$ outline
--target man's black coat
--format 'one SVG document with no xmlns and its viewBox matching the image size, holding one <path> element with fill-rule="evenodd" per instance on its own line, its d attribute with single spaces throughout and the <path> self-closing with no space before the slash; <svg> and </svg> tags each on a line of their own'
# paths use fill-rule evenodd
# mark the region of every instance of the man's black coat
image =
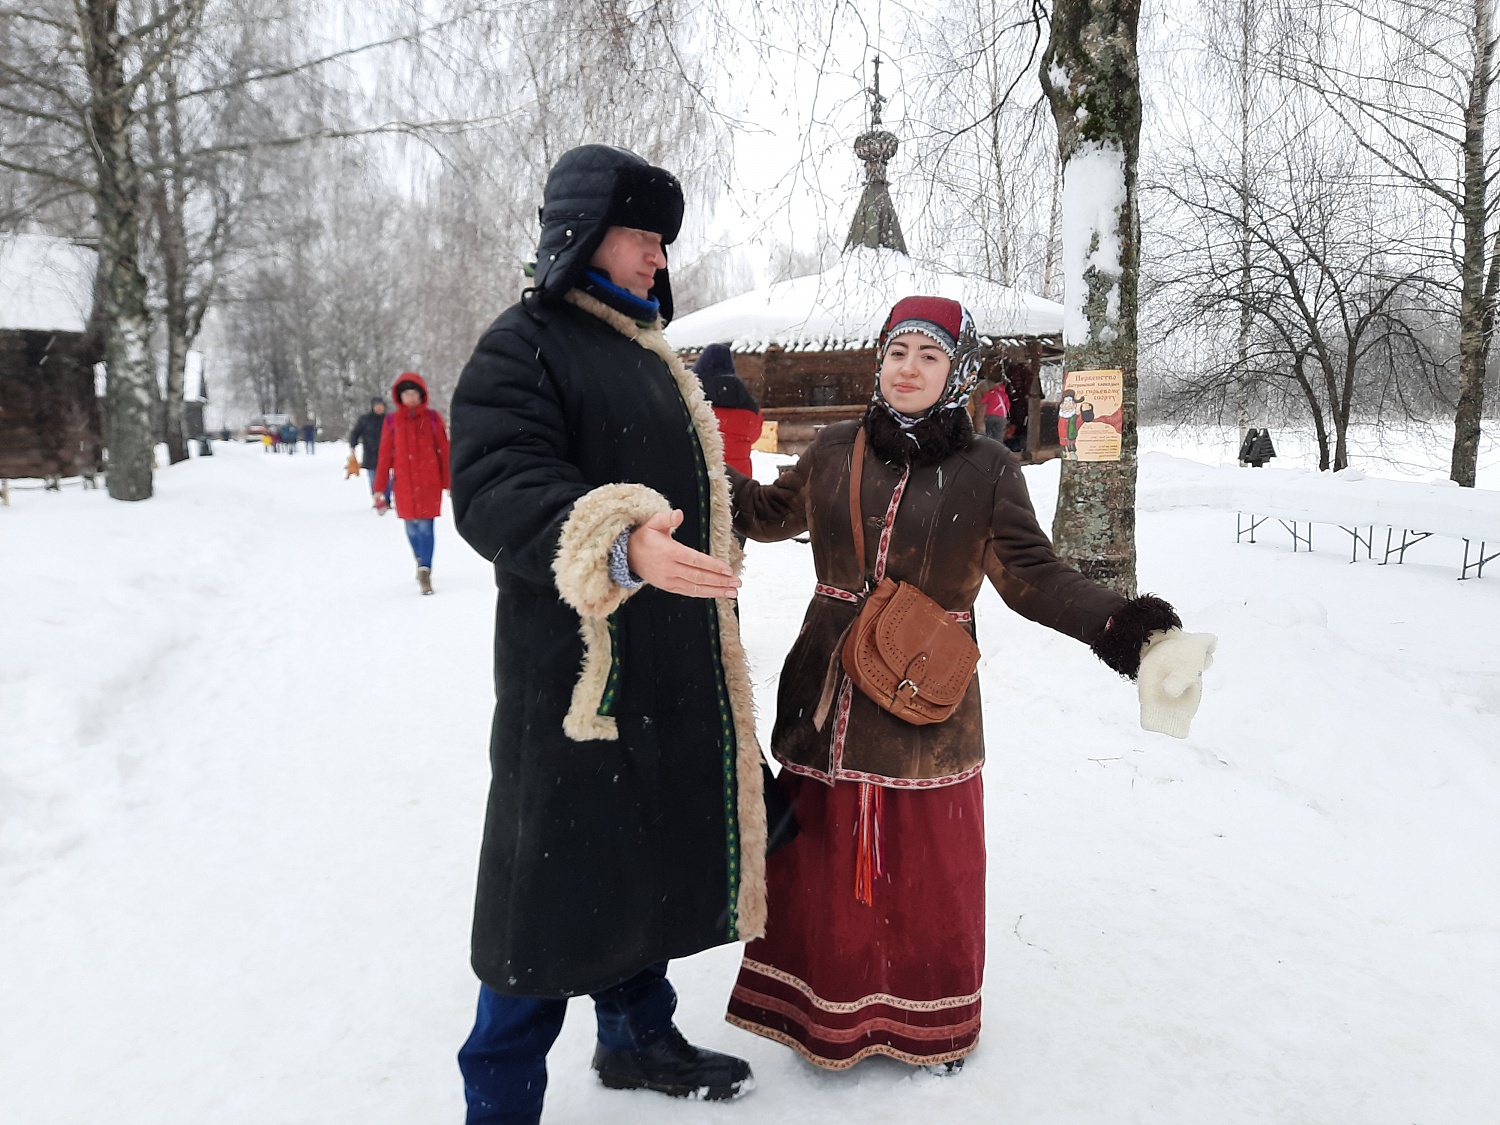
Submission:
<svg viewBox="0 0 1500 1125">
<path fill-rule="evenodd" d="M 656 327 L 648 330 L 575 290 L 563 301 L 526 300 L 506 311 L 487 331 L 462 375 L 452 403 L 452 490 L 458 530 L 494 566 L 497 588 L 492 781 L 480 860 L 472 949 L 474 970 L 493 989 L 517 995 L 562 996 L 596 991 L 627 978 L 648 964 L 761 933 L 764 923 L 764 810 L 749 683 L 732 603 L 680 597 L 648 587 L 630 596 L 608 579 L 607 552 L 619 532 L 674 506 L 685 513 L 678 540 L 737 564 L 718 429 L 695 378 L 684 370 Z"/>
<path fill-rule="evenodd" d="M 385 415 L 371 410 L 358 418 L 349 438 L 350 447 L 361 445 L 360 463 L 362 468 L 372 470 L 378 468 L 379 458 L 379 451 Z"/>
</svg>

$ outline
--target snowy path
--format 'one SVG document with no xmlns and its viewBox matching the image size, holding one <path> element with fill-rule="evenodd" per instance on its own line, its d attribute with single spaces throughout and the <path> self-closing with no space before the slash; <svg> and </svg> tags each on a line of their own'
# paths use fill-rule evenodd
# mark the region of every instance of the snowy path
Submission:
<svg viewBox="0 0 1500 1125">
<path fill-rule="evenodd" d="M 0 523 L 0 1122 L 22 1125 L 436 1125 L 463 1117 L 453 1053 L 467 1030 L 475 988 L 466 964 L 468 915 L 486 775 L 492 589 L 486 566 L 440 521 L 433 598 L 418 597 L 399 523 L 371 515 L 332 451 L 287 459 L 222 445 L 218 456 L 161 472 L 157 500 L 126 507 L 95 493 L 18 493 Z M 978 607 L 989 735 L 990 948 L 982 1045 L 961 1078 L 944 1081 L 878 1060 L 828 1076 L 720 1021 L 738 953 L 721 948 L 675 966 L 683 1027 L 697 1041 L 751 1057 L 760 1088 L 740 1104 L 707 1106 L 600 1090 L 587 1071 L 591 1014 L 576 1003 L 554 1055 L 547 1125 L 601 1122 L 943 1122 L 1404 1125 L 1481 1125 L 1500 1098 L 1500 576 L 1458 584 L 1448 564 L 1378 568 L 1331 549 L 1295 556 L 1281 543 L 1235 546 L 1232 515 L 1195 509 L 1142 514 L 1142 581 L 1222 640 L 1203 712 L 1186 743 L 1140 732 L 1132 693 L 1080 647 L 1014 617 L 990 594 Z M 753 547 L 743 608 L 767 726 L 780 658 L 796 629 L 811 579 L 804 546 Z M 1055 492 L 1056 466 L 1028 471 L 1042 510 Z"/>
</svg>

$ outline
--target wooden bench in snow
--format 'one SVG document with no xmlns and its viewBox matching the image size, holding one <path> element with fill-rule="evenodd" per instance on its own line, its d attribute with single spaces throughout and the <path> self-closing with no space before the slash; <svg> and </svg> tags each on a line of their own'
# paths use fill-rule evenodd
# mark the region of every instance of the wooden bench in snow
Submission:
<svg viewBox="0 0 1500 1125">
<path fill-rule="evenodd" d="M 1335 525 L 1351 537 L 1351 562 L 1356 560 L 1359 546 L 1373 559 L 1376 528 L 1386 529 L 1382 565 L 1404 561 L 1404 552 L 1432 535 L 1464 541 L 1460 580 L 1482 576 L 1483 566 L 1500 556 L 1500 550 L 1486 554 L 1488 541 L 1500 544 L 1500 491 L 1462 488 L 1452 482 L 1420 483 L 1369 478 L 1353 468 L 1336 473 L 1271 468 L 1209 467 L 1156 452 L 1141 457 L 1139 496 L 1142 507 L 1153 512 L 1183 507 L 1213 507 L 1237 512 L 1237 542 L 1245 538 L 1254 543 L 1256 530 L 1273 518 L 1292 536 L 1294 550 L 1311 549 L 1313 524 Z"/>
</svg>

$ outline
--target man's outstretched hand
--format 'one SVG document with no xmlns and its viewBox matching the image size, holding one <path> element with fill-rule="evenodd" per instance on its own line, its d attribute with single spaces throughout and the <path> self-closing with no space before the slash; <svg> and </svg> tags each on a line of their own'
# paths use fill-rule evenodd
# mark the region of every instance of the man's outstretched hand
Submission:
<svg viewBox="0 0 1500 1125">
<path fill-rule="evenodd" d="M 649 584 L 672 593 L 703 598 L 736 597 L 740 583 L 728 564 L 675 541 L 672 534 L 684 519 L 681 509 L 655 515 L 634 529 L 629 539 L 628 558 L 631 571 Z"/>
</svg>

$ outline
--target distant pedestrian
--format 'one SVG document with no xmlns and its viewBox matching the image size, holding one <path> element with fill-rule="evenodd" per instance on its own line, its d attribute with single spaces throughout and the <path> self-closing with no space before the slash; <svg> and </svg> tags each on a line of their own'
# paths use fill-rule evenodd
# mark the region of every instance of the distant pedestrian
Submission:
<svg viewBox="0 0 1500 1125">
<path fill-rule="evenodd" d="M 269 431 L 269 439 L 271 447 L 271 452 L 280 454 L 282 441 L 280 428 L 272 426 Z"/>
<path fill-rule="evenodd" d="M 317 425 L 310 421 L 301 426 L 301 435 L 307 453 L 315 453 L 315 448 L 317 433 Z"/>
<path fill-rule="evenodd" d="M 759 438 L 764 424 L 759 404 L 736 373 L 733 356 L 727 345 L 717 343 L 706 346 L 693 367 L 715 416 L 724 444 L 726 464 L 747 476 L 752 476 L 751 447 Z"/>
<path fill-rule="evenodd" d="M 1011 409 L 1010 399 L 1003 381 L 997 381 L 981 400 L 984 408 L 984 432 L 986 437 L 1003 443 L 1009 423 L 1008 419 Z"/>
<path fill-rule="evenodd" d="M 389 480 L 383 491 L 376 491 L 375 486 L 376 472 L 379 464 L 381 440 L 387 407 L 383 397 L 371 398 L 371 409 L 356 421 L 348 440 L 352 452 L 358 447 L 360 451 L 360 465 L 368 475 L 375 510 L 382 515 L 389 510 L 391 498 L 391 486 Z"/>
<path fill-rule="evenodd" d="M 289 420 L 280 427 L 281 442 L 289 454 L 294 454 L 296 450 L 298 437 L 298 426 Z"/>
<path fill-rule="evenodd" d="M 428 406 L 428 389 L 420 374 L 405 371 L 392 389 L 397 406 L 384 420 L 375 485 L 377 492 L 386 490 L 391 474 L 395 470 L 395 505 L 398 517 L 402 519 L 417 563 L 417 579 L 423 595 L 432 594 L 431 571 L 434 542 L 434 521 L 441 513 L 443 491 L 449 487 L 449 439 L 440 414 Z"/>
<path fill-rule="evenodd" d="M 260 441 L 262 446 L 263 452 L 272 452 L 274 448 L 274 443 L 272 435 L 267 432 L 262 432 L 260 436 Z"/>
</svg>

